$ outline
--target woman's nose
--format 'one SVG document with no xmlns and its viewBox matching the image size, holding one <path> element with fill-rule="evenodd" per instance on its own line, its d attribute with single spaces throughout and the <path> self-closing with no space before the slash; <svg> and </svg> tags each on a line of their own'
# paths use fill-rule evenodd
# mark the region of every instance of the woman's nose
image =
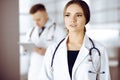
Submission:
<svg viewBox="0 0 120 80">
<path fill-rule="evenodd" d="M 71 22 L 75 23 L 76 21 L 76 17 L 74 16 L 71 17 Z"/>
</svg>

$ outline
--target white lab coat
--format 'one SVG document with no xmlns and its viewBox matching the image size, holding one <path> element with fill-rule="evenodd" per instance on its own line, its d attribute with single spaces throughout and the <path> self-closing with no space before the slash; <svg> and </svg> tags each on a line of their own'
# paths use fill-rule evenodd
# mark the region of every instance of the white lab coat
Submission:
<svg viewBox="0 0 120 80">
<path fill-rule="evenodd" d="M 55 25 L 53 21 L 49 20 L 45 25 L 45 28 L 41 35 L 39 37 L 39 32 L 38 34 L 39 28 L 37 27 L 35 27 L 33 31 L 32 30 L 31 28 L 31 30 L 27 35 L 30 39 L 33 44 L 35 44 L 36 47 L 42 48 L 46 48 L 51 45 L 55 42 L 57 42 L 64 38 L 66 35 L 66 33 L 64 29 L 60 27 Z M 30 66 L 28 74 L 28 80 L 38 80 L 38 76 L 41 69 L 42 61 L 43 63 L 43 57 L 45 57 L 35 52 L 32 52 L 30 62 Z M 32 34 L 30 33 L 32 32 Z"/>
<path fill-rule="evenodd" d="M 52 46 L 48 48 L 45 56 L 44 61 L 41 72 L 40 77 L 40 79 L 38 80 L 96 80 L 96 74 L 92 73 L 88 73 L 89 70 L 94 71 L 92 64 L 92 62 L 88 60 L 90 60 L 91 59 L 89 55 L 89 49 L 90 49 L 92 45 L 91 42 L 87 36 L 85 35 L 83 44 L 80 50 L 76 60 L 73 67 L 72 72 L 72 79 L 70 78 L 68 66 L 67 55 L 67 49 L 66 44 L 67 38 L 60 44 L 59 48 L 58 48 L 53 61 L 53 66 L 51 69 L 51 62 L 54 51 L 56 47 L 56 45 Z M 104 72 L 106 73 L 102 74 L 99 75 L 100 79 L 101 80 L 110 80 L 109 66 L 107 53 L 106 52 L 105 48 L 96 42 L 94 40 L 95 47 L 99 49 L 101 53 L 101 67 L 100 72 L 101 72 L 105 71 Z M 98 58 L 99 58 L 97 53 L 95 52 L 93 52 L 92 55 L 95 66 L 99 65 L 97 64 L 98 62 Z"/>
</svg>

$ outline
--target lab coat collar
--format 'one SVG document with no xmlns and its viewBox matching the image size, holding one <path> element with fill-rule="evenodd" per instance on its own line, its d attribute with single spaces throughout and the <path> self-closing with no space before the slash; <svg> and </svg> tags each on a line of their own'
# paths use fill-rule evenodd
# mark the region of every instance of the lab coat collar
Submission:
<svg viewBox="0 0 120 80">
<path fill-rule="evenodd" d="M 46 28 L 51 26 L 54 22 L 54 21 L 50 19 L 49 18 L 44 26 L 46 27 Z"/>
<path fill-rule="evenodd" d="M 72 76 L 74 76 L 76 70 L 79 66 L 89 54 L 89 50 L 91 47 L 91 43 L 88 36 L 85 34 L 83 43 L 82 47 L 81 47 L 79 52 L 78 57 L 77 57 L 73 67 Z M 68 37 L 68 36 L 64 39 L 66 40 L 62 43 L 66 45 L 63 46 L 68 46 L 66 44 Z M 67 49 L 67 48 L 66 47 L 66 49 Z M 67 54 L 67 53 L 66 52 L 66 54 Z"/>
<path fill-rule="evenodd" d="M 86 33 L 85 34 L 82 47 L 80 48 L 84 47 L 89 50 L 91 47 L 91 43 L 89 39 L 89 38 Z M 66 44 L 68 39 L 68 36 L 67 36 L 64 41 L 63 43 Z"/>
<path fill-rule="evenodd" d="M 85 34 L 83 44 L 84 47 L 89 50 L 91 47 L 91 41 L 90 41 L 88 36 Z"/>
<path fill-rule="evenodd" d="M 54 21 L 50 19 L 48 19 L 44 26 L 45 28 L 49 28 L 52 24 L 53 26 Z M 38 31 L 41 32 L 43 30 L 41 28 L 37 27 Z"/>
<path fill-rule="evenodd" d="M 78 57 L 77 57 L 73 67 L 73 69 L 72 73 L 73 71 L 72 75 L 73 77 L 76 70 L 79 66 L 86 58 L 89 54 L 89 50 L 91 46 L 91 43 L 88 36 L 85 34 L 83 44 L 79 52 Z"/>
<path fill-rule="evenodd" d="M 48 19 L 44 26 L 45 28 L 49 28 L 54 22 L 52 19 Z M 41 32 L 43 30 L 37 26 L 36 27 L 37 31 L 38 29 L 37 33 Z"/>
</svg>

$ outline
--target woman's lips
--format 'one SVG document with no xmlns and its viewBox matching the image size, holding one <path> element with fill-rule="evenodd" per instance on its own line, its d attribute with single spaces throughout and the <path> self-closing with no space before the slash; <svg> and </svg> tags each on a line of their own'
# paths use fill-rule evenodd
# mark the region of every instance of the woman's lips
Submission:
<svg viewBox="0 0 120 80">
<path fill-rule="evenodd" d="M 77 25 L 71 24 L 70 27 L 77 27 Z"/>
</svg>

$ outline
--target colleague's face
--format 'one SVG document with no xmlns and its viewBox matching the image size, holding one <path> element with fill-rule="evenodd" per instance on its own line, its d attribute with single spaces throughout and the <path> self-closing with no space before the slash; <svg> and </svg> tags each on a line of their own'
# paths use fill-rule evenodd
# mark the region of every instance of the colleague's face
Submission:
<svg viewBox="0 0 120 80">
<path fill-rule="evenodd" d="M 34 21 L 39 28 L 42 28 L 45 24 L 47 21 L 48 17 L 46 12 L 44 11 L 37 11 L 36 13 L 32 14 L 31 15 Z"/>
<path fill-rule="evenodd" d="M 81 7 L 77 4 L 70 4 L 72 5 L 68 6 L 64 14 L 65 25 L 68 30 L 71 31 L 79 31 L 80 33 L 81 30 L 84 31 L 85 23 L 86 21 L 84 13 Z"/>
</svg>

